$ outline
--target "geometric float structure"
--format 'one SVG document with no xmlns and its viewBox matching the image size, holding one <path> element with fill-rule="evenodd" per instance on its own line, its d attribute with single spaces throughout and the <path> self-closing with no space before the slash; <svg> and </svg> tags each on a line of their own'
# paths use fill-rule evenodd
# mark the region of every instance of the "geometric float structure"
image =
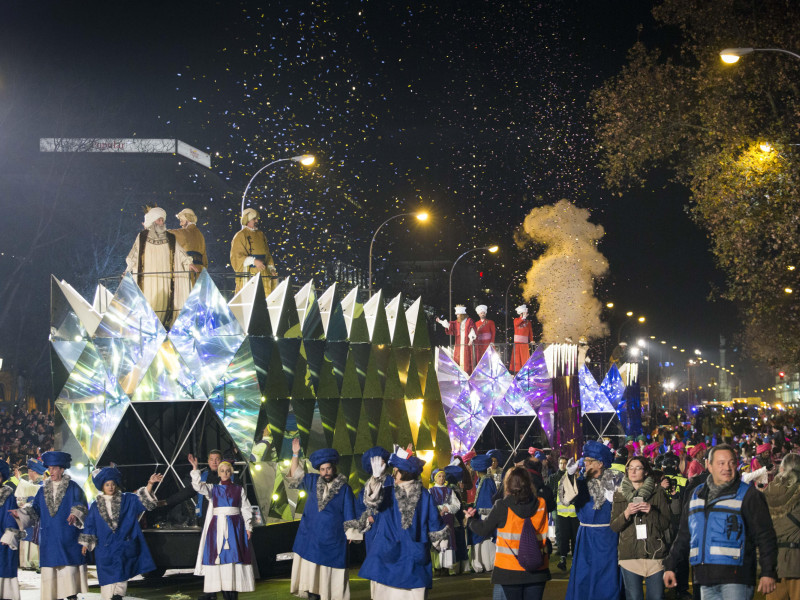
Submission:
<svg viewBox="0 0 800 600">
<path fill-rule="evenodd" d="M 294 520 L 302 513 L 303 498 L 282 484 L 291 454 L 291 439 L 299 436 L 305 456 L 322 447 L 335 447 L 342 456 L 339 469 L 357 490 L 368 475 L 361 471 L 361 454 L 372 446 L 413 445 L 431 467 L 448 464 L 451 451 L 425 315 L 419 299 L 407 307 L 400 296 L 390 300 L 389 314 L 380 290 L 363 304 L 358 301 L 358 287 L 346 293 L 335 284 L 318 294 L 312 280 L 296 290 L 286 278 L 266 297 L 257 275 L 229 301 L 222 296 L 208 272 L 202 271 L 170 330 L 166 331 L 130 275 L 123 277 L 113 295 L 103 287 L 91 305 L 68 285 L 52 278 L 51 358 L 57 413 L 57 446 L 74 454 L 72 473 L 92 491 L 86 477 L 94 466 L 115 462 L 131 485 L 144 480 L 156 469 L 167 474 L 158 495 L 162 498 L 184 485 L 180 478 L 188 473 L 187 452 L 204 458 L 209 449 L 219 448 L 236 462 L 237 475 L 253 494 L 266 523 Z M 484 380 L 476 389 L 478 394 L 490 383 Z"/>
<path fill-rule="evenodd" d="M 626 387 L 621 378 L 619 370 L 613 365 L 603 380 L 602 384 L 598 384 L 586 365 L 580 367 L 578 376 L 580 388 L 580 395 L 581 411 L 584 417 L 585 428 L 587 435 L 599 439 L 609 435 L 618 435 L 622 428 L 620 410 L 624 410 L 624 396 Z"/>
</svg>

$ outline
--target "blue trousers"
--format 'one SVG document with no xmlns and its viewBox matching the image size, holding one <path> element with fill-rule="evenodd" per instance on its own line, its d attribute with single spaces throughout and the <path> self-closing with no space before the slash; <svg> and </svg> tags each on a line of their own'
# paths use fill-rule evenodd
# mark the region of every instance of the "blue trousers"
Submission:
<svg viewBox="0 0 800 600">
<path fill-rule="evenodd" d="M 645 600 L 645 595 L 642 585 L 646 584 L 646 600 L 662 600 L 664 591 L 663 576 L 663 570 L 648 577 L 644 577 L 620 567 L 623 580 L 626 600 Z"/>
</svg>

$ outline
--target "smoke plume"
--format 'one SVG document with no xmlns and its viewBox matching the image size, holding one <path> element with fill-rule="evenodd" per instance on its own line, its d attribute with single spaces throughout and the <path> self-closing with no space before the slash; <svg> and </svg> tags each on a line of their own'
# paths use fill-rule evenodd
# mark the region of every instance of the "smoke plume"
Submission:
<svg viewBox="0 0 800 600">
<path fill-rule="evenodd" d="M 553 205 L 535 208 L 526 216 L 518 240 L 540 244 L 546 247 L 544 254 L 533 262 L 523 286 L 523 295 L 528 301 L 535 296 L 540 306 L 537 317 L 543 328 L 542 342 L 563 342 L 569 337 L 577 344 L 579 337 L 594 338 L 608 335 L 607 325 L 600 320 L 602 305 L 594 295 L 594 280 L 608 271 L 608 262 L 596 247 L 604 232 L 603 227 L 589 222 L 589 211 L 578 208 L 565 198 Z"/>
</svg>

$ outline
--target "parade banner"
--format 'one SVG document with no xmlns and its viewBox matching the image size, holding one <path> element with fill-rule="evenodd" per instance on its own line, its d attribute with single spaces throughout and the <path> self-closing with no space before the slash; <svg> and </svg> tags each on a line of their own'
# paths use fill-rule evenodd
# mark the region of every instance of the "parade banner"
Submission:
<svg viewBox="0 0 800 600">
<path fill-rule="evenodd" d="M 143 138 L 40 138 L 40 152 L 92 152 L 115 153 L 155 153 L 178 154 L 194 161 L 208 168 L 212 167 L 210 155 L 199 150 L 179 140 L 173 139 Z"/>
</svg>

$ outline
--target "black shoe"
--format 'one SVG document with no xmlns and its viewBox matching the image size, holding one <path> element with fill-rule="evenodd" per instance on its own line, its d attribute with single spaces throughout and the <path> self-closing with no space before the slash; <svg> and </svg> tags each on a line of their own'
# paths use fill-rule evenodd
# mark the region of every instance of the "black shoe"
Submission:
<svg viewBox="0 0 800 600">
<path fill-rule="evenodd" d="M 216 600 L 216 593 L 204 593 L 198 597 L 198 600 Z"/>
<path fill-rule="evenodd" d="M 116 594 L 112 595 L 112 600 L 123 600 L 123 596 L 118 594 Z"/>
<path fill-rule="evenodd" d="M 557 564 L 557 568 L 562 571 L 566 571 L 567 570 L 566 557 L 561 557 Z"/>
</svg>

